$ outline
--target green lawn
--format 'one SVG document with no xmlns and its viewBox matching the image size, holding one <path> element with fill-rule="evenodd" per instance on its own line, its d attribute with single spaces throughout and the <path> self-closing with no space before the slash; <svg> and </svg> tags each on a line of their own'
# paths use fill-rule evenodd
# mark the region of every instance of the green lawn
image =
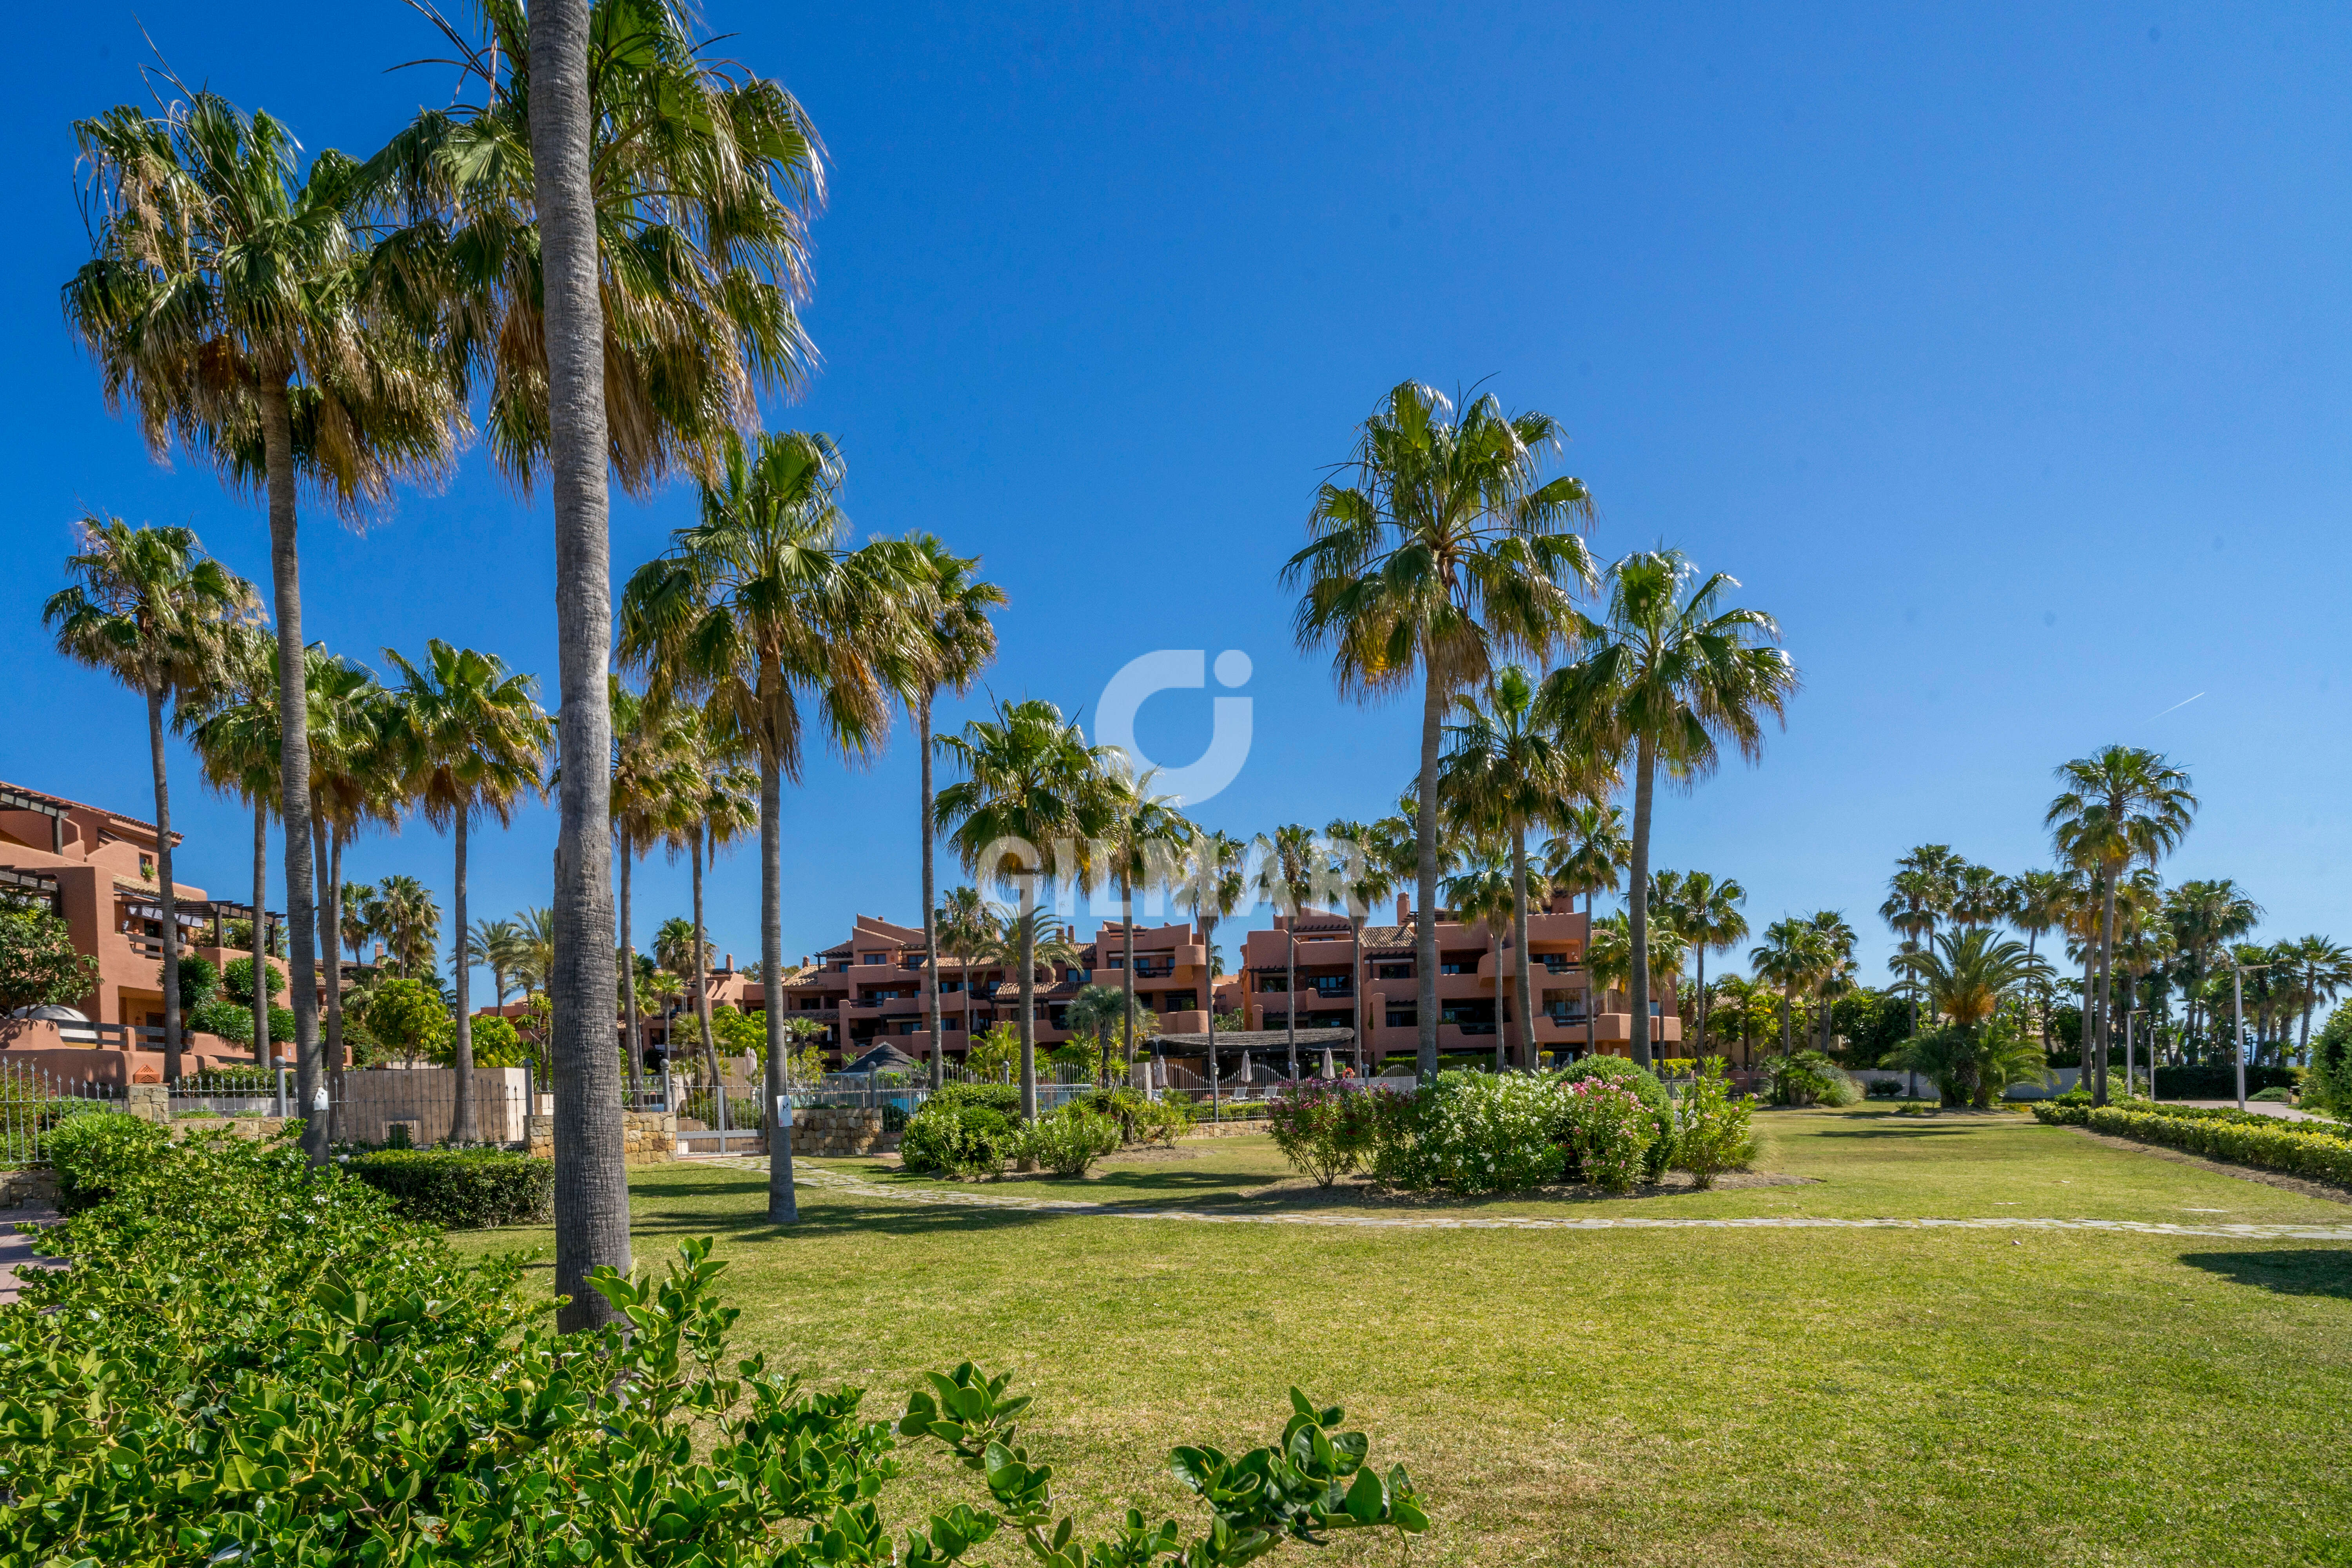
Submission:
<svg viewBox="0 0 2352 1568">
<path fill-rule="evenodd" d="M 657 1259 L 680 1235 L 719 1237 L 742 1340 L 822 1383 L 869 1387 L 873 1412 L 894 1415 L 920 1371 L 971 1356 L 1040 1396 L 1031 1436 L 1079 1507 L 1194 1515 L 1160 1462 L 1179 1440 L 1245 1447 L 1278 1426 L 1288 1384 L 1347 1406 L 1382 1459 L 1409 1464 L 1437 1521 L 1413 1562 L 1671 1563 L 2352 1563 L 2352 1451 L 2342 1436 L 2352 1377 L 2352 1244 L 2071 1231 L 1765 1229 L 1536 1231 L 1226 1225 L 927 1205 L 803 1186 L 801 1226 L 782 1235 L 762 1220 L 763 1178 L 751 1169 L 650 1167 L 634 1183 L 639 1259 Z M 1766 1115 L 1761 1169 L 1813 1183 L 1646 1199 L 1399 1205 L 1341 1194 L 1339 1213 L 2000 1217 L 2346 1225 L 2352 1208 L 2120 1150 L 2017 1117 L 1909 1119 L 1864 1110 Z M 1188 1144 L 1197 1158 L 1108 1166 L 1087 1183 L 1010 1183 L 980 1190 L 1248 1212 L 1300 1205 L 1265 1140 Z M 1321 1553 L 1286 1548 L 1281 1562 L 1395 1561 L 1393 1545 L 1352 1542 Z M 923 1461 L 905 1505 L 963 1494 L 961 1479 Z M 826 1163 L 878 1183 L 928 1185 L 864 1161 Z M 502 1232 L 466 1246 L 546 1245 L 543 1233 Z"/>
</svg>

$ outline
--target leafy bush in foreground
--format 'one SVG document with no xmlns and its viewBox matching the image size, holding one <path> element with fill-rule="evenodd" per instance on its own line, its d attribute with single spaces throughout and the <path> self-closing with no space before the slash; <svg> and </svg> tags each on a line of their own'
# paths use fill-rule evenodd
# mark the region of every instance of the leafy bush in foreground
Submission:
<svg viewBox="0 0 2352 1568">
<path fill-rule="evenodd" d="M 1384 1095 L 1373 1161 L 1374 1174 L 1382 1182 L 1414 1189 L 1443 1187 L 1466 1194 L 1520 1190 L 1559 1180 L 1567 1158 L 1556 1137 L 1562 1100 L 1558 1079 L 1531 1074 L 1453 1071 L 1410 1095 Z"/>
<path fill-rule="evenodd" d="M 75 1266 L 32 1279 L 20 1305 L 0 1310 L 0 1568 L 51 1564 L 362 1564 L 368 1568 L 610 1563 L 660 1568 L 955 1563 L 1002 1533 L 1051 1568 L 1237 1568 L 1288 1539 L 1318 1545 L 1335 1529 L 1427 1527 L 1404 1469 L 1372 1470 L 1365 1439 L 1297 1394 L 1278 1443 L 1233 1458 L 1207 1447 L 1175 1449 L 1174 1473 L 1210 1507 L 1209 1531 L 1187 1542 L 1172 1521 L 1152 1528 L 1132 1509 L 1107 1539 L 1087 1542 L 1056 1509 L 1052 1472 L 1019 1444 L 1014 1420 L 1030 1404 L 968 1366 L 932 1378 L 897 1426 L 861 1418 L 862 1391 L 815 1392 L 727 1344 L 737 1312 L 718 1301 L 709 1241 L 687 1242 L 663 1279 L 600 1275 L 593 1283 L 627 1319 L 628 1330 L 565 1338 L 550 1333 L 511 1259 L 467 1265 L 364 1184 L 309 1166 L 290 1143 L 206 1137 L 160 1152 L 119 1193 L 42 1239 Z M 957 1504 L 896 1540 L 883 1510 L 899 1437 L 939 1442 L 978 1475 L 986 1501 Z"/>
<path fill-rule="evenodd" d="M 114 1111 L 95 1110 L 65 1118 L 46 1136 L 46 1150 L 57 1177 L 59 1210 L 69 1215 L 107 1201 L 170 1147 L 169 1132 L 162 1126 L 143 1119 Z"/>
<path fill-rule="evenodd" d="M 442 1229 L 472 1229 L 508 1225 L 543 1224 L 551 1219 L 554 1171 L 552 1161 L 498 1151 L 424 1150 L 385 1150 L 352 1156 L 344 1166 L 347 1173 L 390 1196 L 401 1215 Z"/>
<path fill-rule="evenodd" d="M 1666 1169 L 1672 1152 L 1674 1131 L 1670 1097 L 1655 1074 L 1626 1058 L 1604 1054 L 1589 1054 L 1566 1069 L 1560 1079 L 1566 1085 L 1599 1079 L 1627 1089 L 1638 1097 L 1649 1115 L 1653 1133 L 1643 1165 L 1643 1181 L 1656 1182 Z"/>
<path fill-rule="evenodd" d="M 1675 1129 L 1673 1166 L 1691 1173 L 1697 1187 L 1710 1188 L 1717 1174 L 1746 1167 L 1754 1158 L 1755 1147 L 1749 1103 L 1731 1093 L 1724 1059 L 1711 1057 L 1675 1106 Z"/>
<path fill-rule="evenodd" d="M 965 1178 L 1000 1173 L 1007 1157 L 1014 1128 L 1003 1114 L 984 1104 L 934 1100 L 929 1100 L 908 1120 L 899 1147 L 902 1167 L 909 1171 Z"/>
<path fill-rule="evenodd" d="M 1045 1115 L 1013 1133 L 1010 1152 L 1017 1157 L 1033 1160 L 1065 1178 L 1083 1176 L 1096 1160 L 1120 1148 L 1122 1141 L 1118 1123 L 1085 1107 L 1082 1102 L 1071 1102 L 1052 1114 Z"/>
</svg>

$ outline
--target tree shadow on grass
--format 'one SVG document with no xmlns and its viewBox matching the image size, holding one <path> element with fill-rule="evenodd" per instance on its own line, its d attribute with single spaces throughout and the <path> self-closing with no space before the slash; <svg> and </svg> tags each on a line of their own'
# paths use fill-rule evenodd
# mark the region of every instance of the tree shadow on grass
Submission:
<svg viewBox="0 0 2352 1568">
<path fill-rule="evenodd" d="M 2294 1248 L 2285 1249 L 2183 1254 L 2180 1261 L 2242 1284 L 2283 1294 L 2331 1297 L 2352 1300 L 2352 1251 L 2341 1248 Z"/>
</svg>

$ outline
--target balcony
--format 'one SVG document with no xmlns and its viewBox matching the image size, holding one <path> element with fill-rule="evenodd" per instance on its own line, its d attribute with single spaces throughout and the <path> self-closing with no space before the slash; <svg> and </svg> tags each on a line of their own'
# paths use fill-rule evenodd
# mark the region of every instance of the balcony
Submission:
<svg viewBox="0 0 2352 1568">
<path fill-rule="evenodd" d="M 1594 1016 L 1592 1038 L 1595 1044 L 1631 1043 L 1631 1012 L 1600 1013 Z M 1650 1040 L 1653 1045 L 1679 1043 L 1682 1039 L 1681 1022 L 1678 1016 L 1668 1014 L 1651 1018 Z"/>
</svg>

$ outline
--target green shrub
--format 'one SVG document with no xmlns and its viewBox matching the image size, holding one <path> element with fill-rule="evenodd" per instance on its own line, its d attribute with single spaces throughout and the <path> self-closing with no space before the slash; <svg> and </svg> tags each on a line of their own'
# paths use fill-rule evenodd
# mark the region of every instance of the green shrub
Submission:
<svg viewBox="0 0 2352 1568">
<path fill-rule="evenodd" d="M 1691 1173 L 1697 1187 L 1709 1188 L 1719 1173 L 1747 1168 L 1755 1156 L 1749 1102 L 1733 1094 L 1722 1058 L 1710 1058 L 1675 1105 L 1675 1131 L 1672 1164 Z"/>
<path fill-rule="evenodd" d="M 2227 1119 L 2177 1116 L 2113 1106 L 2085 1111 L 2086 1123 L 2093 1131 L 2160 1144 L 2221 1160 L 2352 1185 L 2352 1140 L 2331 1132 L 2295 1131 L 2297 1124 L 2275 1118 L 2249 1115 L 2241 1121 L 2233 1111 Z"/>
<path fill-rule="evenodd" d="M 46 1152 L 57 1176 L 59 1210 L 72 1215 L 110 1199 L 171 1146 L 167 1129 L 143 1119 L 110 1110 L 65 1116 L 46 1136 Z"/>
<path fill-rule="evenodd" d="M 2192 1066 L 2158 1066 L 2155 1073 L 2157 1098 L 2160 1100 L 2234 1100 L 2237 1093 L 2236 1068 L 2227 1062 Z M 2264 1088 L 2295 1088 L 2304 1070 L 2299 1068 L 2250 1065 L 2245 1068 L 2245 1087 L 2250 1094 Z M 2120 1078 L 2120 1053 L 2110 1065 L 2116 1077 Z"/>
<path fill-rule="evenodd" d="M 1359 1170 L 1373 1155 L 1381 1108 L 1376 1100 L 1391 1092 L 1351 1084 L 1316 1080 L 1285 1087 L 1270 1103 L 1270 1130 L 1276 1147 L 1293 1166 L 1328 1189 L 1340 1177 Z"/>
<path fill-rule="evenodd" d="M 1183 1092 L 1171 1089 L 1162 1090 L 1159 1096 L 1149 1103 L 1138 1121 L 1138 1137 L 1146 1143 L 1171 1148 L 1192 1129 L 1199 1115 L 1193 1101 Z"/>
<path fill-rule="evenodd" d="M 1810 1050 L 1773 1059 L 1767 1068 L 1767 1092 L 1775 1105 L 1842 1107 L 1856 1103 L 1860 1097 L 1853 1081 L 1826 1054 Z"/>
<path fill-rule="evenodd" d="M 1010 1121 L 1021 1116 L 1021 1091 L 1016 1084 L 972 1083 L 952 1083 L 944 1085 L 926 1100 L 925 1108 L 935 1106 L 972 1105 L 984 1106 Z"/>
<path fill-rule="evenodd" d="M 1064 1177 L 1083 1177 L 1095 1161 L 1122 1146 L 1118 1124 L 1076 1101 L 1018 1130 L 1013 1136 L 1010 1152 L 1016 1157 L 1032 1160 Z"/>
<path fill-rule="evenodd" d="M 249 1010 L 254 1002 L 254 960 L 249 956 L 230 961 L 222 973 L 223 990 L 228 1000 Z M 285 990 L 285 975 L 274 965 L 264 963 L 265 981 L 269 996 L 273 999 Z"/>
<path fill-rule="evenodd" d="M 1660 1139 L 1652 1111 L 1628 1082 L 1611 1077 L 1591 1076 L 1561 1084 L 1558 1124 L 1569 1153 L 1569 1173 L 1617 1193 L 1633 1189 L 1650 1169 L 1654 1148 L 1664 1157 L 1672 1153 L 1672 1138 Z"/>
<path fill-rule="evenodd" d="M 1906 1085 L 1902 1081 L 1892 1079 L 1869 1079 L 1864 1083 L 1864 1093 L 1868 1099 L 1895 1100 L 1904 1098 Z"/>
<path fill-rule="evenodd" d="M 1275 1444 L 1231 1459 L 1209 1447 L 1177 1448 L 1171 1468 L 1213 1515 L 1204 1538 L 1185 1542 L 1172 1521 L 1153 1530 L 1133 1510 L 1097 1541 L 1055 1515 L 1053 1468 L 1031 1460 L 1016 1424 L 1031 1402 L 967 1365 L 931 1377 L 895 1426 L 862 1415 L 863 1391 L 818 1392 L 727 1344 L 735 1312 L 719 1301 L 709 1240 L 687 1241 L 663 1279 L 599 1273 L 590 1281 L 626 1320 L 626 1331 L 558 1337 L 512 1258 L 467 1262 L 340 1169 L 312 1170 L 291 1142 L 205 1136 L 163 1151 L 117 1194 L 40 1237 L 44 1253 L 73 1257 L 71 1269 L 33 1272 L 0 1340 L 0 1560 L 14 1563 L 525 1564 L 629 1563 L 667 1568 L 700 1563 L 947 1568 L 1001 1532 L 1041 1563 L 1239 1568 L 1286 1537 L 1314 1544 L 1339 1529 L 1427 1527 L 1409 1477 L 1367 1465 L 1365 1439 L 1297 1393 Z M 899 1440 L 940 1444 L 986 1490 L 892 1541 Z"/>
<path fill-rule="evenodd" d="M 544 1224 L 551 1218 L 554 1172 L 551 1161 L 497 1151 L 424 1150 L 385 1150 L 348 1157 L 345 1172 L 392 1198 L 395 1210 L 404 1217 L 442 1229 L 478 1229 L 509 1225 Z"/>
<path fill-rule="evenodd" d="M 1003 1114 L 984 1104 L 943 1101 L 934 1097 L 909 1118 L 899 1148 L 902 1167 L 909 1171 L 966 1179 L 1002 1173 L 1014 1126 Z"/>
<path fill-rule="evenodd" d="M 1382 1182 L 1416 1190 L 1442 1187 L 1465 1194 L 1521 1190 L 1559 1179 L 1567 1153 L 1556 1140 L 1561 1098 L 1558 1080 L 1538 1075 L 1459 1071 L 1441 1073 L 1436 1082 L 1407 1095 L 1381 1090 L 1371 1170 Z"/>
<path fill-rule="evenodd" d="M 2250 1093 L 2249 1100 L 2270 1103 L 2292 1104 L 2294 1098 L 2293 1092 L 2285 1087 L 2275 1086 Z"/>
<path fill-rule="evenodd" d="M 1655 1074 L 1632 1062 L 1629 1058 L 1601 1054 L 1588 1055 L 1567 1068 L 1560 1078 L 1565 1085 L 1599 1079 L 1629 1089 L 1642 1101 L 1652 1121 L 1652 1138 L 1645 1158 L 1643 1173 L 1644 1181 L 1654 1182 L 1666 1171 L 1674 1133 L 1671 1100 Z"/>
<path fill-rule="evenodd" d="M 1151 1102 L 1141 1093 L 1130 1086 L 1122 1085 L 1111 1088 L 1097 1088 L 1077 1097 L 1074 1102 L 1115 1122 L 1118 1126 L 1123 1142 L 1133 1143 L 1140 1138 L 1140 1123 L 1147 1115 Z"/>
</svg>

